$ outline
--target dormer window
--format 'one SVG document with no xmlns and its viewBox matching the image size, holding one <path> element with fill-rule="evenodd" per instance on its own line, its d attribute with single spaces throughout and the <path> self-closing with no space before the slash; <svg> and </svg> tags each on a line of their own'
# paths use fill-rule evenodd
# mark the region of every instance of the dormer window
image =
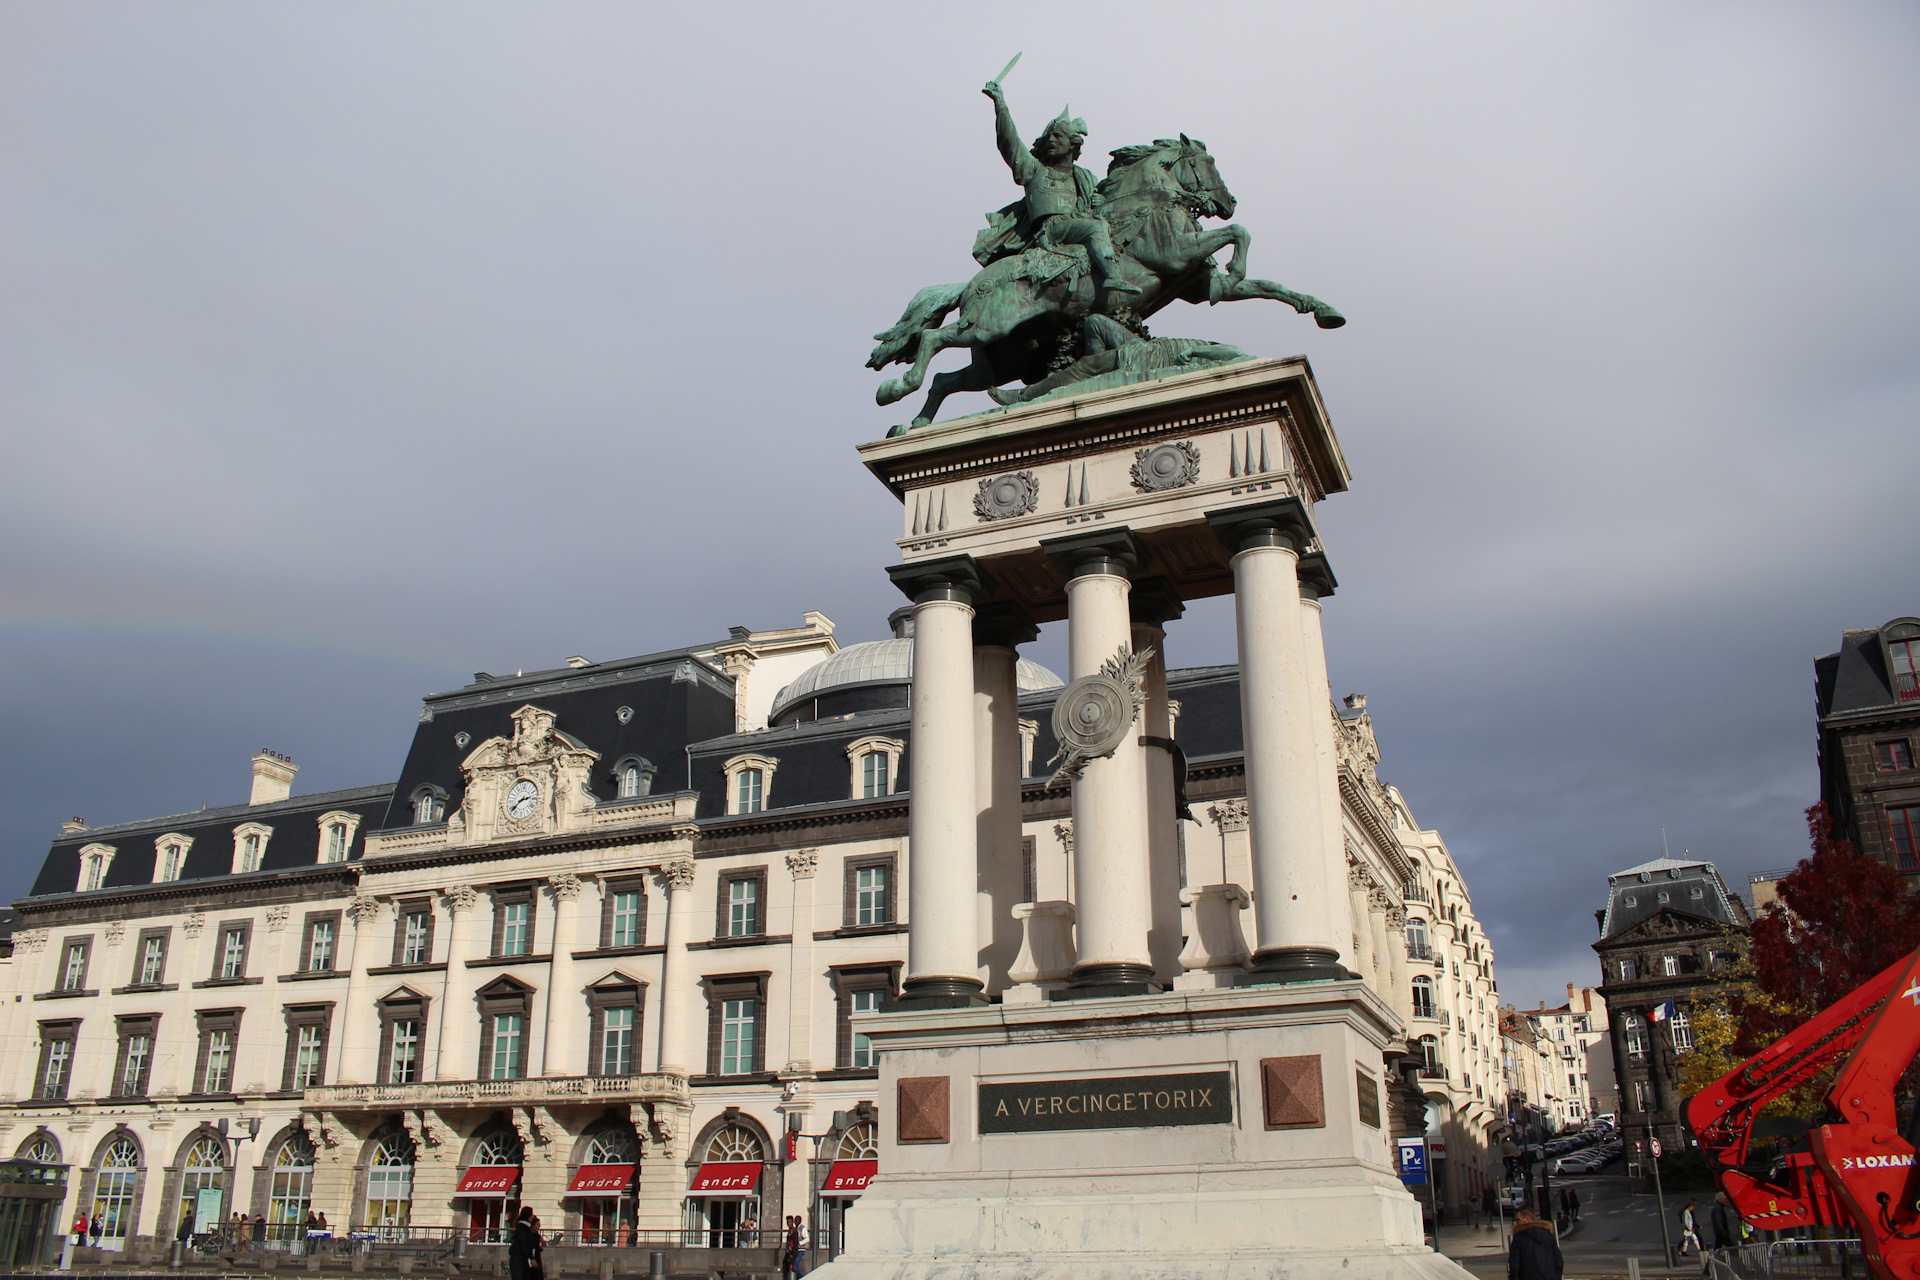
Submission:
<svg viewBox="0 0 1920 1280">
<path fill-rule="evenodd" d="M 743 755 L 727 760 L 723 766 L 727 785 L 728 813 L 735 815 L 759 813 L 766 809 L 773 775 L 780 762 L 775 758 L 758 755 Z"/>
<path fill-rule="evenodd" d="M 171 882 L 180 879 L 183 873 L 186 856 L 193 843 L 193 837 L 169 833 L 156 840 L 155 883 Z"/>
<path fill-rule="evenodd" d="M 1903 702 L 1920 700 L 1920 622 L 1905 620 L 1883 628 L 1881 634 L 1886 650 L 1890 675 L 1896 699 Z"/>
<path fill-rule="evenodd" d="M 346 811 L 331 811 L 319 817 L 320 843 L 319 861 L 323 863 L 347 862 L 360 819 L 360 815 Z"/>
<path fill-rule="evenodd" d="M 80 851 L 80 873 L 78 885 L 79 891 L 94 891 L 102 888 L 116 852 L 115 847 L 102 844 L 89 844 Z"/>
<path fill-rule="evenodd" d="M 624 800 L 644 797 L 650 795 L 657 767 L 640 756 L 624 758 L 615 768 L 614 779 L 617 798 Z"/>
<path fill-rule="evenodd" d="M 851 797 L 858 799 L 883 798 L 893 794 L 897 781 L 899 761 L 904 750 L 904 741 L 879 736 L 869 736 L 850 743 L 846 750 L 852 766 Z"/>
<path fill-rule="evenodd" d="M 257 823 L 246 823 L 234 828 L 235 844 L 233 870 L 237 875 L 261 871 L 267 844 L 273 832 L 272 827 Z"/>
<path fill-rule="evenodd" d="M 414 825 L 429 825 L 439 823 L 445 819 L 446 796 L 440 789 L 430 786 L 423 786 L 415 790 L 411 799 Z"/>
</svg>

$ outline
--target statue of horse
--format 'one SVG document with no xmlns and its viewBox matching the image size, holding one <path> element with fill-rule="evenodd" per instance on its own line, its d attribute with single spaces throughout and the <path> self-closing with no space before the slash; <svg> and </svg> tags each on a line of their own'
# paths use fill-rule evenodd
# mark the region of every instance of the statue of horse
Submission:
<svg viewBox="0 0 1920 1280">
<path fill-rule="evenodd" d="M 963 369 L 935 375 L 915 427 L 929 424 L 948 394 L 987 390 L 1017 380 L 1030 386 L 1073 361 L 1081 320 L 1095 312 L 1138 324 L 1172 301 L 1215 303 L 1259 298 L 1285 302 L 1324 328 L 1339 328 L 1346 320 L 1330 305 L 1272 281 L 1245 279 L 1250 233 L 1238 224 L 1202 231 L 1200 217 L 1229 218 L 1237 205 L 1203 143 L 1183 136 L 1114 151 L 1108 173 L 1095 192 L 1096 210 L 1109 223 L 1122 278 L 1142 290 L 1136 294 L 1098 292 L 1080 247 L 1034 248 L 991 262 L 968 282 L 922 288 L 894 327 L 880 334 L 867 366 L 879 370 L 895 363 L 911 365 L 904 376 L 887 379 L 875 394 L 880 405 L 895 403 L 922 387 L 933 357 L 951 347 L 969 347 L 973 361 Z M 1230 244 L 1234 253 L 1223 271 L 1213 257 Z M 955 322 L 943 323 L 957 309 Z"/>
</svg>

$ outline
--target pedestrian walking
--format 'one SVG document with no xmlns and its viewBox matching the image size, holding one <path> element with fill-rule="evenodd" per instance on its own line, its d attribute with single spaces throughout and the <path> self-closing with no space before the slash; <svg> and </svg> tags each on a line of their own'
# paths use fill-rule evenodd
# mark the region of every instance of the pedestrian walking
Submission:
<svg viewBox="0 0 1920 1280">
<path fill-rule="evenodd" d="M 1681 1208 L 1678 1215 L 1681 1234 L 1680 1255 L 1685 1257 L 1690 1246 L 1696 1253 L 1701 1252 L 1701 1241 L 1699 1233 L 1699 1224 L 1695 1212 L 1698 1205 L 1697 1199 L 1689 1199 Z"/>
<path fill-rule="evenodd" d="M 794 1275 L 796 1279 L 806 1273 L 806 1256 L 809 1244 L 809 1234 L 804 1218 L 796 1215 L 795 1222 L 795 1236 Z"/>
<path fill-rule="evenodd" d="M 514 1226 L 508 1255 L 510 1280 L 542 1280 L 541 1257 L 544 1245 L 532 1207 L 523 1205 Z"/>
<path fill-rule="evenodd" d="M 1509 1245 L 1507 1274 L 1509 1280 L 1563 1280 L 1564 1260 L 1551 1227 L 1540 1221 L 1531 1209 L 1520 1209 L 1515 1216 L 1515 1229 Z"/>
<path fill-rule="evenodd" d="M 93 1247 L 97 1248 L 104 1231 L 105 1219 L 97 1205 L 88 1230 L 90 1241 Z"/>
<path fill-rule="evenodd" d="M 1481 1210 L 1483 1217 L 1483 1228 L 1492 1229 L 1497 1217 L 1497 1202 L 1495 1190 L 1490 1185 L 1483 1189 L 1481 1200 Z"/>
<path fill-rule="evenodd" d="M 1580 1201 L 1576 1190 L 1569 1186 L 1565 1191 L 1567 1209 L 1571 1222 L 1578 1222 L 1580 1213 Z"/>
</svg>

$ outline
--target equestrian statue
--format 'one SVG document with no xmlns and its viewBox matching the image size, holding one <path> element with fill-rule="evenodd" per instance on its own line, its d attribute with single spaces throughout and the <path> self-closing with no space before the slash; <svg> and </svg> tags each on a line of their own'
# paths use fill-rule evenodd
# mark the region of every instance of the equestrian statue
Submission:
<svg viewBox="0 0 1920 1280">
<path fill-rule="evenodd" d="M 914 428 L 930 424 L 947 395 L 984 390 L 1000 405 L 1029 401 L 1105 374 L 1122 381 L 1247 357 L 1236 347 L 1198 340 L 1151 337 L 1144 321 L 1170 302 L 1213 303 L 1251 299 L 1281 300 L 1330 330 L 1346 323 L 1331 305 L 1271 281 L 1245 278 L 1251 235 L 1237 223 L 1203 231 L 1200 220 L 1231 218 L 1236 205 L 1204 143 L 1182 136 L 1113 150 L 1106 178 L 1099 180 L 1077 163 L 1088 129 L 1064 110 L 1024 149 L 998 77 L 982 90 L 994 106 L 997 144 L 1024 196 L 989 217 L 973 248 L 981 269 L 966 283 L 931 286 L 917 293 L 897 324 L 880 334 L 867 366 L 879 371 L 896 362 L 910 366 L 903 376 L 886 379 L 875 396 L 881 405 L 896 403 L 924 385 L 932 358 L 947 348 L 969 348 L 972 363 L 955 371 L 935 374 Z M 1214 256 L 1230 244 L 1234 252 L 1223 270 Z"/>
</svg>

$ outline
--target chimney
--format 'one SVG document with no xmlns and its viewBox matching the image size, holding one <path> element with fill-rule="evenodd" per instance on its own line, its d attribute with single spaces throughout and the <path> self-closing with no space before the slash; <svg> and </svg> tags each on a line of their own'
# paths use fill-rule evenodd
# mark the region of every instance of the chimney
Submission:
<svg viewBox="0 0 1920 1280">
<path fill-rule="evenodd" d="M 61 825 L 62 834 L 70 835 L 85 831 L 89 829 L 81 817 L 76 816 Z"/>
<path fill-rule="evenodd" d="M 264 749 L 252 758 L 252 786 L 249 805 L 259 805 L 286 800 L 290 797 L 292 780 L 298 768 L 287 755 Z"/>
</svg>

